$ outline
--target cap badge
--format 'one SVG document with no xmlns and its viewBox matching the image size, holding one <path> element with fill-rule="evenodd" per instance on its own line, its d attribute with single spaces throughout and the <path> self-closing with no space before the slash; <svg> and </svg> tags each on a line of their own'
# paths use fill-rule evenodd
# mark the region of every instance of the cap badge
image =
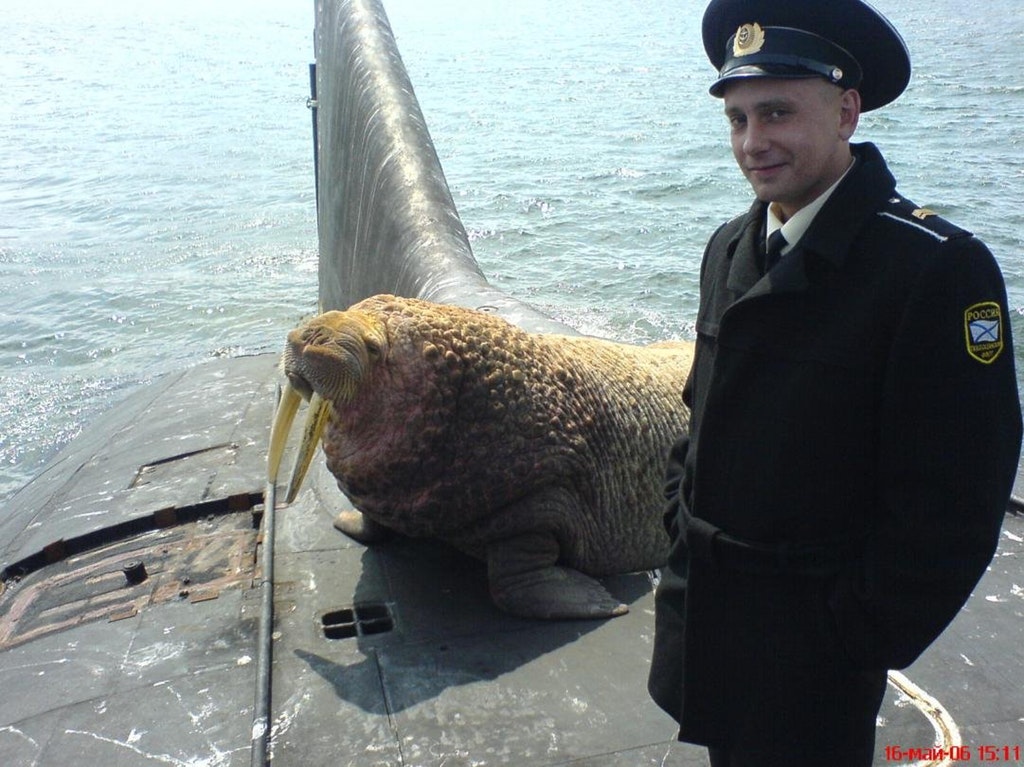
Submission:
<svg viewBox="0 0 1024 767">
<path fill-rule="evenodd" d="M 763 28 L 757 23 L 748 23 L 739 27 L 735 33 L 733 45 L 733 53 L 734 57 L 741 57 L 753 54 L 759 52 L 763 47 L 765 40 L 765 34 Z"/>
</svg>

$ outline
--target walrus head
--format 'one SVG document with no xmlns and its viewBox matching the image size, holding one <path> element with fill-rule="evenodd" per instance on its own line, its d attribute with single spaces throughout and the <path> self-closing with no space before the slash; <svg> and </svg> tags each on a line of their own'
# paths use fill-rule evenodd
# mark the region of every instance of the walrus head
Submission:
<svg viewBox="0 0 1024 767">
<path fill-rule="evenodd" d="M 350 402 L 356 395 L 374 363 L 387 354 L 387 333 L 380 319 L 366 312 L 350 310 L 346 312 L 333 311 L 317 316 L 289 333 L 280 368 L 288 381 L 283 387 L 272 429 L 268 461 L 268 481 L 276 482 L 280 462 L 300 400 L 305 399 L 310 403 L 301 444 L 296 457 L 286 496 L 286 503 L 294 500 L 330 417 L 333 403 L 340 405 Z"/>
<path fill-rule="evenodd" d="M 314 318 L 289 333 L 281 367 L 290 384 L 308 401 L 315 390 L 323 399 L 341 404 L 351 401 L 372 364 L 387 353 L 387 336 L 382 320 L 368 313 L 359 311 L 331 311 Z"/>
</svg>

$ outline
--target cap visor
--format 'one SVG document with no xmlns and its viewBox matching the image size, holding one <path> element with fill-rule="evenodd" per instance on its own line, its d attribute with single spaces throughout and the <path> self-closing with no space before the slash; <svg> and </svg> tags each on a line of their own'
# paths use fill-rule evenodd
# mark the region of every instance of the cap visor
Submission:
<svg viewBox="0 0 1024 767">
<path fill-rule="evenodd" d="M 719 98 L 723 97 L 725 88 L 729 84 L 735 81 L 756 78 L 789 79 L 806 79 L 816 77 L 825 78 L 819 73 L 797 68 L 778 66 L 774 67 L 766 66 L 746 65 L 731 70 L 713 83 L 708 90 L 711 95 Z"/>
</svg>

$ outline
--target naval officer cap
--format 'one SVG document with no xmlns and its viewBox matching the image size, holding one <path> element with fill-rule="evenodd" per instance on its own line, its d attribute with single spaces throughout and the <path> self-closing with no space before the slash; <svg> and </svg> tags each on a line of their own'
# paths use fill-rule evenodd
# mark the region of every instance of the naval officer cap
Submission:
<svg viewBox="0 0 1024 767">
<path fill-rule="evenodd" d="M 727 83 L 751 77 L 794 78 L 822 77 L 840 87 L 859 90 L 864 113 L 894 101 L 903 92 L 910 79 L 909 53 L 901 36 L 888 20 L 862 0 L 711 0 L 703 18 L 702 31 L 705 51 L 720 75 L 710 88 L 711 95 L 722 97 Z"/>
</svg>

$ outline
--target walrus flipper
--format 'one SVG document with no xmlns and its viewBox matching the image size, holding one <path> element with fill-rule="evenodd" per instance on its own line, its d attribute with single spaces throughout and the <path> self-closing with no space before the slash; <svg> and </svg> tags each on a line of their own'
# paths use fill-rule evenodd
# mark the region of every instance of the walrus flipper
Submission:
<svg viewBox="0 0 1024 767">
<path fill-rule="evenodd" d="M 553 535 L 537 532 L 495 541 L 487 547 L 488 576 L 491 595 L 496 605 L 507 612 L 522 617 L 545 619 L 597 619 L 618 616 L 628 612 L 628 607 L 614 598 L 599 582 L 575 569 L 556 565 L 559 549 L 557 541 Z"/>
<path fill-rule="evenodd" d="M 385 526 L 378 523 L 356 510 L 342 510 L 336 517 L 333 523 L 333 527 L 358 542 L 369 545 L 382 542 L 388 539 L 392 531 Z"/>
</svg>

